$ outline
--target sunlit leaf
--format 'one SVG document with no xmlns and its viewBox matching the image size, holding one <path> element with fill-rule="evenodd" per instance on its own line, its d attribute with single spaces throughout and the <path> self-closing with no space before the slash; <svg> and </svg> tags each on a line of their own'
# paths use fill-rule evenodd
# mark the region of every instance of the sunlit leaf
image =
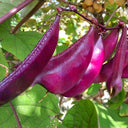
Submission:
<svg viewBox="0 0 128 128">
<path fill-rule="evenodd" d="M 89 95 L 93 95 L 97 94 L 101 86 L 101 84 L 99 83 L 95 83 L 91 85 L 87 90 L 87 94 Z"/>
<path fill-rule="evenodd" d="M 36 32 L 32 32 L 28 31 L 30 32 L 19 32 L 19 33 L 15 35 L 11 34 L 9 35 L 4 39 L 3 39 L 1 43 L 2 43 L 2 47 L 6 50 L 13 54 L 14 55 L 19 59 L 21 60 L 21 61 L 25 59 L 25 58 L 32 50 L 41 38 L 41 34 L 40 34 Z"/>
<path fill-rule="evenodd" d="M 98 128 L 98 124 L 97 115 L 95 108 L 93 104 L 90 100 L 86 99 L 88 100 L 82 100 L 78 101 L 70 110 L 69 109 L 62 123 L 63 127 L 68 128 Z"/>
<path fill-rule="evenodd" d="M 28 127 L 29 128 L 37 128 L 35 127 L 42 128 L 54 128 L 58 121 L 55 118 L 55 116 L 59 114 L 58 102 L 58 98 L 53 94 L 48 93 L 48 94 L 39 104 L 39 102 L 46 94 L 46 90 L 40 86 L 39 85 L 35 85 L 29 92 L 25 92 L 13 100 L 12 103 L 17 113 L 21 123 L 22 127 L 24 128 Z M 2 113 L 2 116 L 0 116 L 0 128 L 5 128 L 9 127 L 14 128 L 17 126 L 16 121 L 16 120 L 10 107 L 9 104 L 7 104 L 5 105 L 0 107 L 0 113 Z"/>
<path fill-rule="evenodd" d="M 117 109 L 112 109 L 102 106 L 104 105 L 98 104 L 94 104 L 96 105 L 96 109 L 98 114 L 99 124 L 100 122 L 100 128 L 128 128 L 128 117 L 120 117 L 119 114 L 119 110 Z"/>
</svg>

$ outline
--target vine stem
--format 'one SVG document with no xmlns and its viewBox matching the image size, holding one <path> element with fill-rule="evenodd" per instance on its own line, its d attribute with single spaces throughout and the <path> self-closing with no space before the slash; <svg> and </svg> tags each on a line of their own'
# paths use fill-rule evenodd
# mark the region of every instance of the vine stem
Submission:
<svg viewBox="0 0 128 128">
<path fill-rule="evenodd" d="M 19 11 L 26 6 L 32 2 L 34 0 L 26 0 L 20 4 L 12 9 L 4 15 L 1 17 L 0 18 L 0 24 L 7 20 L 8 19 Z"/>
<path fill-rule="evenodd" d="M 91 23 L 96 25 L 97 26 L 98 26 L 104 30 L 108 30 L 119 29 L 120 27 L 119 26 L 113 27 L 108 27 L 108 28 L 105 26 L 101 24 L 99 24 L 90 19 L 86 17 L 80 13 L 78 12 L 76 8 L 74 9 L 67 9 L 60 7 L 63 11 L 70 11 L 74 12 L 82 17 Z"/>
<path fill-rule="evenodd" d="M 118 6 L 113 12 L 107 21 L 105 25 L 105 28 L 107 26 L 109 22 L 112 18 L 116 12 L 119 8 L 121 6 Z"/>
<path fill-rule="evenodd" d="M 14 115 L 17 122 L 18 128 L 22 128 L 20 121 L 17 114 L 15 109 L 12 103 L 10 101 L 9 103 Z"/>
<path fill-rule="evenodd" d="M 31 11 L 18 23 L 14 29 L 13 28 L 12 34 L 16 34 L 17 30 L 23 25 L 21 24 L 25 23 L 37 10 L 47 1 L 46 0 L 40 1 L 39 1 Z"/>
</svg>

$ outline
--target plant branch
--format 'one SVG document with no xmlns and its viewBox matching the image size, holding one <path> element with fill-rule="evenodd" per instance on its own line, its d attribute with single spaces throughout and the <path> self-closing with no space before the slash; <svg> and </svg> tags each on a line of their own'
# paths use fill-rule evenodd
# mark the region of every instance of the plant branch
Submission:
<svg viewBox="0 0 128 128">
<path fill-rule="evenodd" d="M 17 31 L 22 25 L 24 23 L 38 10 L 46 1 L 47 0 L 42 0 L 44 1 L 39 1 L 31 11 L 18 23 L 12 32 L 12 34 L 15 34 Z"/>
<path fill-rule="evenodd" d="M 19 11 L 26 6 L 32 2 L 34 0 L 26 0 L 20 4 L 16 7 L 11 10 L 1 17 L 0 18 L 0 24 L 7 20 L 8 19 Z"/>
<path fill-rule="evenodd" d="M 104 25 L 100 24 L 99 25 L 96 21 L 95 23 L 94 20 L 92 20 L 86 17 L 77 11 L 77 10 L 74 6 L 72 7 L 74 8 L 70 9 L 71 8 L 67 9 L 60 7 L 63 11 L 70 11 L 74 12 L 82 17 L 91 23 L 96 25 L 97 26 L 98 26 L 104 30 L 108 30 L 119 29 L 121 27 L 118 26 L 114 27 L 110 27 L 106 28 Z"/>
<path fill-rule="evenodd" d="M 107 26 L 109 22 L 112 18 L 116 12 L 119 8 L 121 6 L 118 6 L 113 12 L 107 21 L 105 25 L 105 28 Z"/>
<path fill-rule="evenodd" d="M 20 121 L 14 107 L 12 103 L 10 101 L 9 103 L 14 115 L 17 122 L 18 128 L 22 128 Z"/>
</svg>

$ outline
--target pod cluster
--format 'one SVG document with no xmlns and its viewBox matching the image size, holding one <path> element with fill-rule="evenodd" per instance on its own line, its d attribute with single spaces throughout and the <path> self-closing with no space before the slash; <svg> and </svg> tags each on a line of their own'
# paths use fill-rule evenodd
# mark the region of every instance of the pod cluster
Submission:
<svg viewBox="0 0 128 128">
<path fill-rule="evenodd" d="M 37 83 L 41 85 L 46 88 L 49 92 L 62 95 L 68 97 L 74 97 L 80 94 L 84 91 L 93 83 L 97 83 L 106 81 L 106 84 L 109 92 L 114 96 L 120 92 L 122 88 L 122 78 L 128 78 L 128 60 L 127 27 L 123 24 L 119 22 L 119 29 L 115 29 L 108 33 L 106 31 L 105 33 L 98 27 L 94 25 L 91 25 L 88 31 L 84 36 L 79 39 L 68 48 L 62 52 L 52 57 L 52 55 L 56 47 L 58 41 L 59 29 L 60 13 L 63 11 L 59 8 L 57 8 L 58 12 L 56 16 L 55 20 L 47 32 L 43 36 L 36 46 L 32 51 L 26 58 L 13 72 L 3 79 L 0 83 L 0 106 L 8 102 L 13 99 L 27 89 L 28 87 Z M 121 35 L 119 39 L 119 30 L 121 30 Z"/>
</svg>

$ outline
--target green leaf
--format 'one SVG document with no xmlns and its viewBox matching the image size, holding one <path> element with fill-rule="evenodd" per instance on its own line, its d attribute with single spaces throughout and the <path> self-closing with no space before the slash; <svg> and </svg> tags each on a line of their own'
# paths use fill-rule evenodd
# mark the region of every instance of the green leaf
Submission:
<svg viewBox="0 0 128 128">
<path fill-rule="evenodd" d="M 44 128 L 54 128 L 58 121 L 56 120 L 55 116 L 59 114 L 58 102 L 59 102 L 58 98 L 53 94 L 49 93 L 48 94 L 43 100 L 40 104 L 39 102 L 46 94 L 46 90 L 40 86 L 39 85 L 35 85 L 30 91 L 25 93 L 25 92 L 13 100 L 12 103 L 17 113 L 20 120 L 21 124 L 23 128 Z M 13 114 L 11 109 L 10 108 L 9 104 L 7 104 L 5 105 L 0 107 L 0 113 L 2 113 L 2 116 L 0 116 L 0 128 L 6 128 L 10 127 L 12 128 L 16 128 L 16 124 L 17 125 Z"/>
<path fill-rule="evenodd" d="M 0 50 L 0 64 L 4 65 L 4 66 L 8 67 L 8 65 L 5 58 L 1 49 Z M 0 66 L 0 82 L 5 76 L 6 70 L 4 70 L 6 69 Z"/>
<path fill-rule="evenodd" d="M 2 3 L 4 2 L 0 3 L 0 17 L 7 13 L 9 11 L 13 8 L 15 7 L 15 6 L 9 3 Z"/>
<path fill-rule="evenodd" d="M 99 122 L 100 124 L 100 128 L 128 128 L 128 117 L 120 117 L 119 114 L 119 110 L 117 109 L 112 109 L 105 107 L 102 105 L 95 103 L 97 104 L 95 104 L 98 115 Z"/>
<path fill-rule="evenodd" d="M 66 31 L 65 29 L 67 35 L 71 35 L 71 33 L 74 35 L 78 34 L 76 32 L 77 27 L 75 21 L 72 19 L 71 19 L 67 22 L 66 26 L 67 25 Z"/>
<path fill-rule="evenodd" d="M 0 0 L 3 4 L 3 1 L 5 3 L 9 3 L 15 6 L 16 6 L 24 1 L 25 0 L 17 0 L 19 1 L 12 0 Z"/>
<path fill-rule="evenodd" d="M 97 94 L 101 86 L 101 84 L 99 83 L 93 83 L 87 90 L 87 94 L 89 95 L 93 95 Z"/>
<path fill-rule="evenodd" d="M 3 39 L 1 43 L 3 48 L 11 53 L 21 60 L 21 61 L 25 59 L 26 57 L 32 50 L 41 38 L 41 34 L 40 34 L 36 32 L 32 32 L 28 31 L 30 32 L 19 32 L 19 33 L 15 35 L 11 34 L 7 36 L 7 37 Z"/>
<path fill-rule="evenodd" d="M 5 37 L 5 40 L 8 35 L 9 37 L 10 31 L 10 20 L 6 20 L 4 23 L 0 24 L 0 41 L 2 41 Z"/>
<path fill-rule="evenodd" d="M 116 96 L 111 98 L 112 99 L 108 101 L 108 103 L 109 107 L 114 109 L 119 107 L 123 102 L 125 98 L 125 96 L 126 94 L 124 89 L 122 88 L 121 92 Z"/>
<path fill-rule="evenodd" d="M 120 108 L 120 110 L 119 115 L 122 116 L 128 116 L 128 104 L 123 103 Z"/>
<path fill-rule="evenodd" d="M 97 115 L 96 110 L 93 104 L 90 100 L 86 99 L 88 100 L 82 100 L 78 101 L 70 110 L 69 109 L 62 123 L 62 126 L 66 128 L 98 128 L 98 126 Z"/>
</svg>

